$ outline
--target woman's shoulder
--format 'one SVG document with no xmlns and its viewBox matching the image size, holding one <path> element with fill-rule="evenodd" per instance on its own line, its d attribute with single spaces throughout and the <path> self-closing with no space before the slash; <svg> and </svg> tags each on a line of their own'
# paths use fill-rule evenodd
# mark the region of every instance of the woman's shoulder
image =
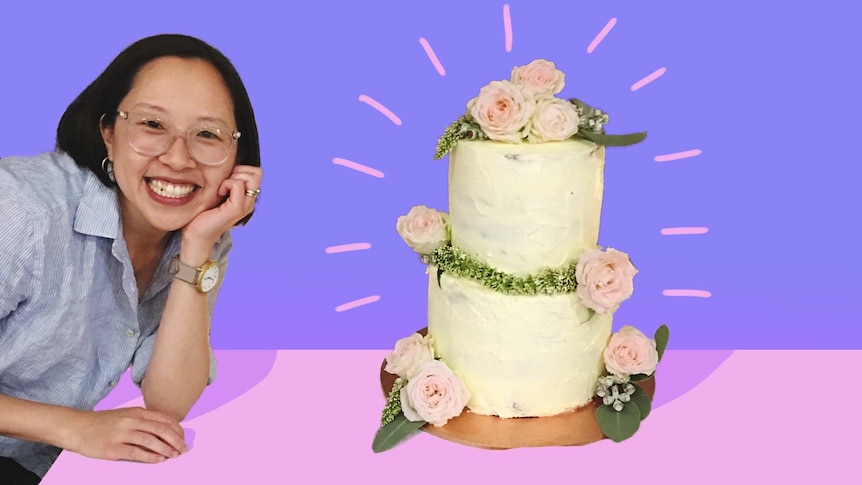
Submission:
<svg viewBox="0 0 862 485">
<path fill-rule="evenodd" d="M 6 157 L 0 158 L 0 191 L 6 199 L 18 204 L 33 214 L 40 213 L 61 206 L 75 205 L 83 191 L 88 178 L 94 177 L 87 168 L 77 165 L 71 157 L 65 154 L 56 152 L 45 152 L 38 155 Z"/>
</svg>

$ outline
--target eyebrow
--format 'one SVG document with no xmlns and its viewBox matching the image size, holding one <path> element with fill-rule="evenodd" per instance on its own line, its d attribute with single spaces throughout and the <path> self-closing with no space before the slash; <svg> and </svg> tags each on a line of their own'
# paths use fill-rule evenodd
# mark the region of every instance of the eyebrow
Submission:
<svg viewBox="0 0 862 485">
<path fill-rule="evenodd" d="M 144 108 L 159 112 L 160 114 L 168 115 L 167 110 L 160 106 L 144 102 L 134 104 L 132 109 Z M 231 126 L 226 121 L 218 117 L 208 116 L 202 116 L 197 118 L 197 121 L 216 122 L 227 126 Z"/>
</svg>

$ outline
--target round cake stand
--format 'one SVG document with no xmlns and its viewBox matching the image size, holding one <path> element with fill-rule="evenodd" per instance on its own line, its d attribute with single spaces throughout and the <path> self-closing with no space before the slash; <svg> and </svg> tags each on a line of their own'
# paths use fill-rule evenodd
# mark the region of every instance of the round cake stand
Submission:
<svg viewBox="0 0 862 485">
<path fill-rule="evenodd" d="M 427 424 L 420 429 L 425 432 L 436 437 L 463 445 L 483 449 L 498 450 L 529 447 L 564 446 L 576 446 L 589 444 L 606 438 L 601 431 L 595 417 L 595 411 L 602 401 L 596 397 L 593 401 L 575 410 L 547 417 L 519 418 L 502 418 L 477 414 L 466 410 L 460 415 L 448 421 L 446 425 L 439 427 Z M 386 363 L 384 358 L 380 371 L 380 378 L 384 397 L 388 397 L 397 377 L 384 370 Z M 652 400 L 655 392 L 655 380 L 654 375 L 647 380 L 636 382 Z M 423 335 L 427 334 L 427 327 L 417 331 Z"/>
</svg>

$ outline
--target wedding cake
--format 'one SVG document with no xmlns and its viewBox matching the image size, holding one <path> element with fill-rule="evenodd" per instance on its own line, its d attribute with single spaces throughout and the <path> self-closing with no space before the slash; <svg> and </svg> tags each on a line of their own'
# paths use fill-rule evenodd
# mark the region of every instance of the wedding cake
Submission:
<svg viewBox="0 0 862 485">
<path fill-rule="evenodd" d="M 597 401 L 596 417 L 605 434 L 618 441 L 631 435 L 648 412 L 649 399 L 635 383 L 651 377 L 667 342 L 667 327 L 660 327 L 652 339 L 630 325 L 612 333 L 613 314 L 632 293 L 636 269 L 626 252 L 597 246 L 603 197 L 606 146 L 627 146 L 644 140 L 646 134 L 606 135 L 607 114 L 575 98 L 559 98 L 566 76 L 550 61 L 540 59 L 512 69 L 510 79 L 489 82 L 467 105 L 466 112 L 448 127 L 439 141 L 435 158 L 449 157 L 447 212 L 418 204 L 397 220 L 396 231 L 420 258 L 428 274 L 428 330 L 401 338 L 386 358 L 384 371 L 396 376 L 375 441 L 375 452 L 394 446 L 409 430 L 428 425 L 440 427 L 466 413 L 509 418 L 547 417 L 573 412 Z M 638 417 L 620 430 L 618 416 Z"/>
</svg>

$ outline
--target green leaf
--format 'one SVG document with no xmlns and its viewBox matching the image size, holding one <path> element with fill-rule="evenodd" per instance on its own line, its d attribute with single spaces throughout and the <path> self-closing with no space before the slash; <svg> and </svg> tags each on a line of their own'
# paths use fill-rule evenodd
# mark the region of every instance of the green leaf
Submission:
<svg viewBox="0 0 862 485">
<path fill-rule="evenodd" d="M 644 381 L 650 378 L 651 376 L 652 375 L 640 374 L 635 374 L 630 376 L 630 381 L 633 382 L 639 382 Z"/>
<path fill-rule="evenodd" d="M 645 419 L 649 414 L 651 410 L 651 401 L 649 397 L 639 386 L 635 386 L 635 392 L 632 394 L 630 403 L 635 403 L 640 412 L 641 420 Z"/>
<path fill-rule="evenodd" d="M 590 131 L 579 131 L 576 135 L 603 146 L 630 146 L 641 142 L 646 138 L 647 134 L 646 132 L 642 132 L 619 135 L 606 134 L 589 132 Z"/>
<path fill-rule="evenodd" d="M 444 272 L 442 268 L 438 266 L 437 271 L 436 280 L 437 278 L 438 288 L 442 288 L 441 283 L 441 279 L 442 275 Z"/>
<path fill-rule="evenodd" d="M 402 414 L 400 414 L 388 424 L 378 429 L 372 444 L 372 450 L 376 453 L 380 453 L 393 448 L 416 433 L 427 422 L 423 421 L 410 421 Z"/>
<path fill-rule="evenodd" d="M 666 348 L 669 338 L 669 329 L 666 325 L 662 325 L 656 330 L 654 339 L 655 339 L 658 356 L 659 361 L 660 361 Z"/>
<path fill-rule="evenodd" d="M 620 442 L 634 435 L 639 428 L 641 420 L 641 412 L 638 407 L 630 402 L 625 404 L 622 411 L 616 411 L 610 406 L 603 405 L 597 408 L 596 413 L 596 418 L 600 428 L 604 435 L 615 442 Z"/>
</svg>

